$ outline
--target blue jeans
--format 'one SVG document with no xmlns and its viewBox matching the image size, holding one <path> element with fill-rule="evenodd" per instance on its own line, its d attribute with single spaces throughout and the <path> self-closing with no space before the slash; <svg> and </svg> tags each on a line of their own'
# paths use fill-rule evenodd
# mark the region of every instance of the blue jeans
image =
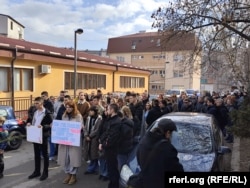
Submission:
<svg viewBox="0 0 250 188">
<path fill-rule="evenodd" d="M 108 177 L 107 164 L 106 160 L 103 158 L 99 158 L 99 174 L 105 177 Z"/>
<path fill-rule="evenodd" d="M 128 164 L 129 162 L 129 154 L 118 154 L 117 157 L 118 162 L 118 166 L 119 172 L 124 164 Z"/>
<path fill-rule="evenodd" d="M 90 172 L 98 172 L 99 165 L 98 164 L 98 159 L 93 159 L 95 160 L 91 160 L 87 168 L 87 171 Z"/>
</svg>

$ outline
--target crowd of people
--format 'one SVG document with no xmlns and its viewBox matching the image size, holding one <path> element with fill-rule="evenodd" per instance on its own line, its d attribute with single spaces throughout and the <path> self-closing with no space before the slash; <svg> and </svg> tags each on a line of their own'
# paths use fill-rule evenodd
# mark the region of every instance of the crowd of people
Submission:
<svg viewBox="0 0 250 188">
<path fill-rule="evenodd" d="M 128 161 L 135 148 L 139 144 L 137 156 L 141 169 L 142 169 L 149 151 L 143 149 L 143 144 L 148 143 L 147 136 L 144 137 L 139 145 L 142 130 L 146 129 L 157 119 L 163 115 L 172 112 L 195 112 L 213 114 L 228 143 L 233 143 L 233 134 L 227 131 L 227 127 L 233 126 L 229 113 L 234 110 L 238 109 L 244 99 L 245 93 L 236 92 L 226 94 L 222 96 L 215 92 L 212 93 L 206 92 L 199 94 L 195 93 L 190 97 L 184 92 L 178 97 L 174 94 L 169 97 L 161 95 L 154 99 L 150 100 L 150 94 L 146 91 L 141 94 L 127 91 L 124 96 L 114 93 L 108 93 L 104 95 L 101 90 L 92 91 L 90 95 L 80 91 L 75 99 L 65 92 L 61 90 L 58 97 L 52 96 L 46 91 L 41 92 L 41 96 L 35 98 L 34 103 L 28 110 L 27 126 L 34 126 L 43 127 L 43 144 L 33 143 L 35 167 L 33 173 L 27 178 L 32 179 L 39 176 L 41 181 L 47 179 L 48 173 L 49 161 L 56 160 L 63 169 L 66 175 L 62 183 L 71 185 L 77 183 L 77 173 L 82 164 L 83 160 L 88 163 L 84 175 L 95 174 L 99 174 L 99 179 L 103 181 L 109 181 L 108 188 L 119 188 L 119 175 L 122 165 Z M 51 127 L 54 119 L 56 120 L 80 122 L 82 126 L 81 147 L 51 143 Z M 163 171 L 183 171 L 183 166 L 178 162 L 177 154 L 170 142 L 171 133 L 176 130 L 174 123 L 170 121 L 163 123 L 154 133 L 167 140 L 165 144 L 170 150 L 163 155 L 162 160 L 169 158 L 168 162 L 176 165 L 172 168 L 164 169 L 163 161 L 159 160 L 158 166 L 161 166 Z M 43 171 L 41 174 L 41 158 L 43 158 Z M 157 165 L 150 168 L 153 171 L 157 172 Z M 1 173 L 1 149 L 0 149 L 0 177 Z M 159 175 L 154 174 L 155 178 Z"/>
</svg>

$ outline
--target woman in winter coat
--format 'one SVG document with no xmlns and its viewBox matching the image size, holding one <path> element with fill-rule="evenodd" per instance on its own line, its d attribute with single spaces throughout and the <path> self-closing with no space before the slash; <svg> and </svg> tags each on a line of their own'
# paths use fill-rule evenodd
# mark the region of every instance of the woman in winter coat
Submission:
<svg viewBox="0 0 250 188">
<path fill-rule="evenodd" d="M 95 105 L 90 108 L 89 115 L 87 118 L 86 123 L 84 127 L 84 140 L 83 144 L 84 152 L 84 158 L 86 161 L 90 160 L 90 164 L 89 162 L 86 172 L 85 170 L 85 174 L 97 174 L 99 170 L 98 160 L 99 156 L 98 148 L 99 144 L 98 136 L 99 130 L 99 128 L 102 122 L 102 116 L 100 115 L 98 115 L 98 109 Z"/>
<path fill-rule="evenodd" d="M 77 179 L 76 178 L 76 174 L 78 170 L 78 169 L 81 165 L 82 155 L 82 147 L 80 146 L 75 146 L 59 144 L 58 153 L 58 164 L 62 166 L 64 169 L 64 171 L 67 175 L 63 181 L 64 184 L 68 184 L 70 185 L 76 183 Z M 77 109 L 77 107 L 74 101 L 70 101 L 65 104 L 66 110 L 62 117 L 62 120 L 65 121 L 76 122 L 80 122 L 82 127 L 83 118 L 81 114 L 80 113 Z M 80 143 L 82 143 L 81 140 Z"/>
<path fill-rule="evenodd" d="M 118 149 L 117 153 L 118 153 L 117 157 L 118 163 L 118 168 L 120 172 L 122 165 L 126 164 L 129 160 L 131 151 L 133 150 L 134 141 L 133 130 L 134 125 L 133 118 L 132 114 L 129 107 L 127 106 L 123 106 L 121 110 L 121 116 L 122 124 L 120 132 L 120 140 L 118 145 Z"/>
</svg>

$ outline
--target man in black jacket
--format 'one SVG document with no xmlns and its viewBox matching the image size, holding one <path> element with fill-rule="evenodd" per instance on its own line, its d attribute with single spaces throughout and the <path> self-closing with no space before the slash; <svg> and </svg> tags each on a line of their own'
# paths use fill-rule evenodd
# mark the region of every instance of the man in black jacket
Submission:
<svg viewBox="0 0 250 188">
<path fill-rule="evenodd" d="M 171 143 L 170 139 L 173 131 L 177 130 L 175 123 L 169 119 L 161 119 L 158 123 L 158 127 L 155 128 L 146 133 L 146 134 L 139 143 L 139 147 L 137 153 L 137 158 L 139 165 L 141 169 L 143 186 L 141 187 L 148 188 L 164 188 L 165 172 L 172 172 L 177 171 L 184 172 L 183 167 L 179 160 L 177 156 L 177 151 Z"/>
<path fill-rule="evenodd" d="M 105 125 L 107 127 L 105 132 L 101 135 L 100 139 L 101 143 L 99 146 L 99 150 L 100 150 L 104 149 L 105 153 L 105 158 L 107 162 L 108 176 L 110 181 L 108 185 L 108 188 L 119 188 L 119 173 L 118 169 L 117 152 L 117 147 L 120 139 L 121 121 L 120 117 L 117 114 L 119 110 L 118 105 L 116 104 L 110 104 L 108 107 L 108 115 L 110 116 Z"/>
<path fill-rule="evenodd" d="M 53 115 L 51 112 L 44 108 L 43 103 L 44 102 L 42 97 L 36 97 L 35 100 L 34 104 L 35 104 L 37 110 L 36 110 L 32 119 L 31 121 L 31 119 L 27 122 L 27 126 L 36 126 L 43 129 L 43 139 L 41 144 L 37 143 L 33 143 L 34 149 L 35 171 L 27 178 L 31 179 L 40 176 L 40 180 L 42 181 L 46 179 L 47 179 L 48 175 L 49 159 L 48 154 L 48 138 L 50 134 L 51 128 L 51 124 L 53 120 Z M 40 172 L 41 161 L 41 151 L 44 159 L 44 166 L 42 176 Z"/>
</svg>

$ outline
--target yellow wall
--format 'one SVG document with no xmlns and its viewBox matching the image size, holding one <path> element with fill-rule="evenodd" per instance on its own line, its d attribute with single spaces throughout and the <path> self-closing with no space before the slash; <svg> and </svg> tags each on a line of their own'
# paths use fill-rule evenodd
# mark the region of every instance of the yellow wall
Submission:
<svg viewBox="0 0 250 188">
<path fill-rule="evenodd" d="M 60 90 L 64 90 L 64 80 L 68 78 L 64 78 L 64 71 L 70 72 L 74 72 L 74 68 L 72 65 L 53 63 L 37 61 L 24 59 L 18 59 L 14 62 L 15 68 L 26 68 L 33 69 L 34 83 L 33 81 L 34 90 L 33 92 L 29 91 L 16 91 L 14 95 L 17 97 L 27 97 L 31 95 L 35 97 L 40 95 L 42 91 L 48 91 L 49 95 L 58 96 L 60 91 Z M 145 90 L 148 90 L 148 72 L 140 73 L 132 71 L 129 69 L 125 69 L 128 71 L 119 71 L 115 72 L 114 83 L 114 91 L 119 91 L 123 92 L 130 91 L 141 93 Z M 77 69 L 79 73 L 85 73 L 106 74 L 106 89 L 100 88 L 103 93 L 112 92 L 113 86 L 113 74 L 114 70 L 100 69 L 97 64 L 94 68 L 85 67 L 78 65 Z M 120 89 L 119 84 L 120 82 L 119 77 L 120 75 L 127 76 L 145 77 L 145 88 L 137 88 L 133 89 L 129 88 L 124 89 Z M 39 74 L 38 70 L 40 64 L 51 65 L 51 74 Z M 0 57 L 0 67 L 4 66 L 9 68 L 11 63 L 11 58 Z M 0 91 L 0 98 L 11 98 L 11 92 L 4 92 Z M 80 91 L 82 91 L 87 93 L 91 93 L 94 89 L 84 90 L 84 89 Z M 75 91 L 71 90 L 67 90 L 69 95 L 73 95 Z M 77 95 L 79 90 L 77 90 Z"/>
</svg>

